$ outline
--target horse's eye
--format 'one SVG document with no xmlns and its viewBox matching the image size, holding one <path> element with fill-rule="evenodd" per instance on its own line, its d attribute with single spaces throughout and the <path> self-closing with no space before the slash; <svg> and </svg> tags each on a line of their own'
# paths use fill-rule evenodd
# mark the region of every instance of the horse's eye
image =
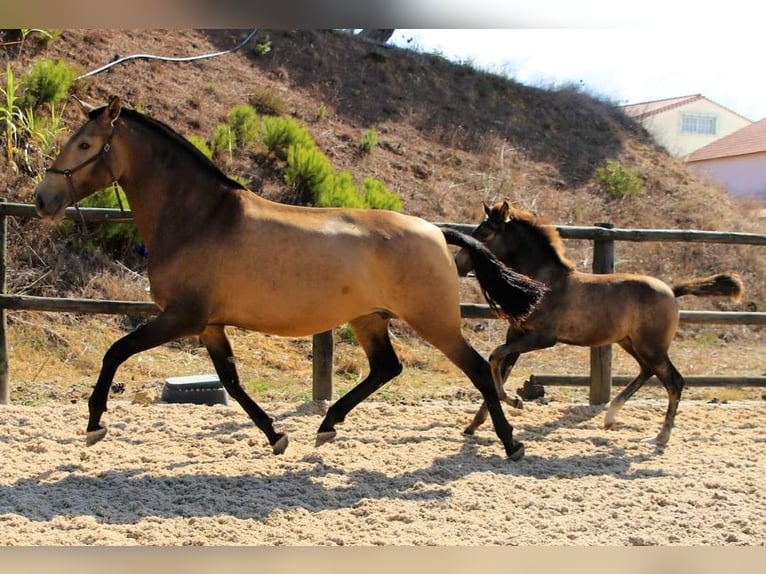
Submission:
<svg viewBox="0 0 766 574">
<path fill-rule="evenodd" d="M 89 143 L 85 142 L 81 142 L 78 147 L 82 150 L 86 150 L 90 148 L 91 147 Z"/>
</svg>

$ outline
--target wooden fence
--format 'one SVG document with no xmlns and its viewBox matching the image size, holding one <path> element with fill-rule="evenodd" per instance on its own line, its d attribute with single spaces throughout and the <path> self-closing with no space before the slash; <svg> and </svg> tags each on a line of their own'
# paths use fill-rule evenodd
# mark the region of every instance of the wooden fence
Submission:
<svg viewBox="0 0 766 574">
<path fill-rule="evenodd" d="M 7 217 L 38 217 L 32 205 L 7 203 L 0 201 L 0 404 L 10 404 L 9 373 L 6 332 L 7 328 L 7 311 L 24 310 L 102 314 L 154 315 L 159 311 L 153 302 L 147 302 L 38 297 L 6 293 Z M 660 241 L 766 245 L 766 235 L 755 234 L 688 230 L 649 230 L 615 229 L 609 223 L 594 226 L 556 226 L 564 239 L 582 239 L 594 241 L 593 273 L 610 273 L 614 266 L 615 241 Z M 589 399 L 591 404 L 601 404 L 609 401 L 612 383 L 627 384 L 627 378 L 611 376 L 611 346 L 591 349 L 591 375 L 534 375 L 535 382 L 545 385 L 590 385 Z M 332 394 L 333 332 L 325 332 L 313 336 L 313 399 L 318 400 L 331 400 Z M 689 311 L 682 310 L 680 318 L 683 323 L 708 323 L 766 325 L 766 313 Z M 65 214 L 66 218 L 95 222 L 122 222 L 133 221 L 130 212 L 112 209 L 82 208 L 78 210 L 69 207 Z M 701 377 L 686 377 L 687 385 L 708 386 L 730 385 L 737 386 L 766 386 L 766 377 Z M 461 304 L 461 313 L 464 318 L 496 318 L 487 304 Z M 439 225 L 470 233 L 475 227 L 471 225 L 445 223 Z"/>
</svg>

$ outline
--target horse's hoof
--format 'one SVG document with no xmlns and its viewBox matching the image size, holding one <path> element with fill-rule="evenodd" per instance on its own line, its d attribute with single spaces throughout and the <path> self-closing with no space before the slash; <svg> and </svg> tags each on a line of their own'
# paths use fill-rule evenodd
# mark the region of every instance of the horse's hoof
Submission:
<svg viewBox="0 0 766 574">
<path fill-rule="evenodd" d="M 468 427 L 467 427 L 463 430 L 463 434 L 468 435 L 474 435 L 476 429 L 470 426 Z"/>
<path fill-rule="evenodd" d="M 653 441 L 654 444 L 659 447 L 663 447 L 667 446 L 670 436 L 669 434 L 660 433 Z"/>
<path fill-rule="evenodd" d="M 289 442 L 287 434 L 283 434 L 272 446 L 273 454 L 278 455 L 283 454 L 287 447 Z"/>
<path fill-rule="evenodd" d="M 315 447 L 319 447 L 326 443 L 334 440 L 337 434 L 337 431 L 333 430 L 329 431 L 318 432 L 316 438 Z"/>
<path fill-rule="evenodd" d="M 87 431 L 86 436 L 86 446 L 91 446 L 95 444 L 101 440 L 106 436 L 107 432 L 107 426 L 101 425 L 99 429 L 92 431 Z"/>
<path fill-rule="evenodd" d="M 510 398 L 508 402 L 510 406 L 519 410 L 524 410 L 524 403 L 521 399 L 515 398 Z"/>
<path fill-rule="evenodd" d="M 509 460 L 516 462 L 522 459 L 525 453 L 525 449 L 523 443 L 519 443 L 514 444 L 514 449 L 508 456 Z"/>
</svg>

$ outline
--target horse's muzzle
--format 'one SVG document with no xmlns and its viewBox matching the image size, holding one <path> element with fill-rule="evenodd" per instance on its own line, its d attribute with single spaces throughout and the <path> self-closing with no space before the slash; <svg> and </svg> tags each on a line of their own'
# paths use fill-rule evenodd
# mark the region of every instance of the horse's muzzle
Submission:
<svg viewBox="0 0 766 574">
<path fill-rule="evenodd" d="M 55 222 L 60 220 L 64 217 L 64 212 L 69 203 L 67 194 L 58 190 L 48 189 L 45 184 L 47 180 L 43 180 L 37 188 L 35 192 L 35 206 L 38 215 L 44 220 Z"/>
<path fill-rule="evenodd" d="M 474 267 L 474 263 L 470 253 L 467 249 L 463 248 L 458 251 L 455 255 L 455 260 L 457 267 L 459 276 L 466 276 Z"/>
</svg>

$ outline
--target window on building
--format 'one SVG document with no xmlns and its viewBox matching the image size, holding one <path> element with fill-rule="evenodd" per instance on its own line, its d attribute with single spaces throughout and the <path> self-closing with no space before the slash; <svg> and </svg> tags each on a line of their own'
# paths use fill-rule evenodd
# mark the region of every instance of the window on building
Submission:
<svg viewBox="0 0 766 574">
<path fill-rule="evenodd" d="M 691 114 L 682 114 L 681 129 L 681 133 L 688 134 L 716 135 L 717 118 L 714 116 Z"/>
</svg>

